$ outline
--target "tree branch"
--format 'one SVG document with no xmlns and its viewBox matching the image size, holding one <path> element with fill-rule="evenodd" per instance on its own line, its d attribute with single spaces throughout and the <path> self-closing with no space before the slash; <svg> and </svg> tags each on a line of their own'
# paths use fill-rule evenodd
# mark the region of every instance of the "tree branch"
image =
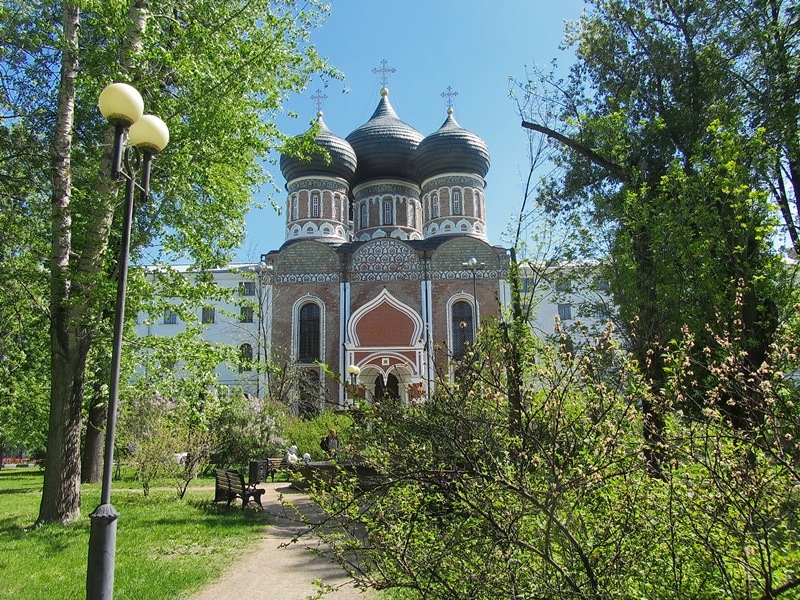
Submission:
<svg viewBox="0 0 800 600">
<path fill-rule="evenodd" d="M 589 148 L 586 147 L 576 141 L 561 134 L 547 127 L 534 123 L 529 122 L 522 120 L 522 127 L 544 134 L 549 138 L 555 140 L 573 150 L 588 159 L 593 163 L 607 170 L 616 179 L 622 182 L 628 182 L 630 178 L 623 168 L 617 164 L 607 160 Z"/>
</svg>

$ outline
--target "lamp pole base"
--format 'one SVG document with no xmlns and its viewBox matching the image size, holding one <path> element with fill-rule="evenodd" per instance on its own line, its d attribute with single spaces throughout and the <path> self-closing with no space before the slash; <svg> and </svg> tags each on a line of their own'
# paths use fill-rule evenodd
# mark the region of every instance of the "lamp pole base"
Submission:
<svg viewBox="0 0 800 600">
<path fill-rule="evenodd" d="M 87 600 L 112 600 L 113 596 L 116 542 L 117 520 L 119 514 L 110 503 L 100 505 L 89 516 L 91 520 L 89 546 L 87 576 Z"/>
</svg>

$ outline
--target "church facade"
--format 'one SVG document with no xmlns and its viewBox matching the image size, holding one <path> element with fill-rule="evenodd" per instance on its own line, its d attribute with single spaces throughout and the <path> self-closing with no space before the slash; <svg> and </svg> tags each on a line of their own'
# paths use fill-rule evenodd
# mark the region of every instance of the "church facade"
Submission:
<svg viewBox="0 0 800 600">
<path fill-rule="evenodd" d="M 329 153 L 330 161 L 317 154 L 308 161 L 282 155 L 279 167 L 286 181 L 286 241 L 281 247 L 263 254 L 258 272 L 265 295 L 264 310 L 267 355 L 272 361 L 295 366 L 305 384 L 299 412 L 315 412 L 329 405 L 346 405 L 348 392 L 341 383 L 356 380 L 368 397 L 377 398 L 387 394 L 405 400 L 424 397 L 433 390 L 437 375 L 452 376 L 452 364 L 464 355 L 483 319 L 498 317 L 509 298 L 506 280 L 507 250 L 490 244 L 486 234 L 485 178 L 490 164 L 487 145 L 476 135 L 459 126 L 451 109 L 441 128 L 426 137 L 401 120 L 390 103 L 387 89 L 382 89 L 379 103 L 370 119 L 343 139 L 330 131 L 318 112 L 315 141 Z"/>
</svg>

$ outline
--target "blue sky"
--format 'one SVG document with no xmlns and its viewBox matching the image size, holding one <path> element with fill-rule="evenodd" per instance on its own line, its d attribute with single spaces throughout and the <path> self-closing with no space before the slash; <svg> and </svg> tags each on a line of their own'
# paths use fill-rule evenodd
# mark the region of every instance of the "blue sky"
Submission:
<svg viewBox="0 0 800 600">
<path fill-rule="evenodd" d="M 425 135 L 435 132 L 445 120 L 447 108 L 442 94 L 449 86 L 459 94 L 454 98 L 454 114 L 460 125 L 482 137 L 490 149 L 491 167 L 486 179 L 487 224 L 490 241 L 499 245 L 513 213 L 519 210 L 522 194 L 521 174 L 527 169 L 526 135 L 509 97 L 509 76 L 523 78 L 526 65 L 547 65 L 554 57 L 565 70 L 572 61 L 572 52 L 559 49 L 566 21 L 578 18 L 583 8 L 583 0 L 563 0 L 547 2 L 512 0 L 332 0 L 330 17 L 324 26 L 312 35 L 312 42 L 323 57 L 345 74 L 345 81 L 313 82 L 304 93 L 291 98 L 286 108 L 299 114 L 296 119 L 281 119 L 278 126 L 291 135 L 303 133 L 315 117 L 317 107 L 312 97 L 319 88 L 326 97 L 323 108 L 325 122 L 332 131 L 343 138 L 370 118 L 380 98 L 380 77 L 372 72 L 385 59 L 394 72 L 388 74 L 389 100 L 401 119 Z M 284 218 L 270 207 L 252 210 L 247 217 L 248 239 L 236 255 L 236 261 L 258 260 L 259 255 L 280 246 L 285 239 Z M 277 165 L 269 167 L 281 190 L 273 193 L 274 201 L 285 203 L 284 182 Z M 264 202 L 270 189 L 257 197 Z"/>
</svg>

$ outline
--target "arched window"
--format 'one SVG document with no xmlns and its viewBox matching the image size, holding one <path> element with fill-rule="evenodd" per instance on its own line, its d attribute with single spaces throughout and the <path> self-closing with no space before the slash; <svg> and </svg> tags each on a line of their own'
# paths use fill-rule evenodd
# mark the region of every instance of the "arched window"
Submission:
<svg viewBox="0 0 800 600">
<path fill-rule="evenodd" d="M 434 194 L 432 198 L 433 206 L 433 214 L 434 218 L 438 218 L 440 215 L 440 209 L 439 205 L 438 196 Z"/>
<path fill-rule="evenodd" d="M 239 372 L 250 371 L 252 370 L 253 350 L 251 345 L 247 343 L 240 345 L 239 352 Z"/>
<path fill-rule="evenodd" d="M 312 218 L 318 218 L 319 216 L 320 205 L 319 202 L 319 197 L 316 193 L 312 197 Z"/>
<path fill-rule="evenodd" d="M 416 227 L 416 209 L 415 204 L 413 200 L 409 200 L 410 207 L 409 208 L 409 219 L 408 226 L 412 227 Z"/>
<path fill-rule="evenodd" d="M 363 229 L 368 226 L 368 207 L 366 202 L 362 202 L 360 206 L 360 223 L 359 227 Z"/>
<path fill-rule="evenodd" d="M 295 197 L 293 201 L 293 220 L 298 220 L 299 218 L 299 198 Z"/>
<path fill-rule="evenodd" d="M 470 303 L 462 300 L 454 303 L 452 306 L 452 354 L 454 359 L 460 360 L 465 357 L 468 347 L 473 343 L 474 339 L 473 311 Z"/>
<path fill-rule="evenodd" d="M 453 214 L 461 214 L 461 197 L 459 192 L 453 192 Z"/>
<path fill-rule="evenodd" d="M 312 302 L 304 304 L 300 309 L 299 314 L 298 362 L 312 362 L 320 360 L 321 337 L 320 316 L 320 307 L 316 304 Z"/>
<path fill-rule="evenodd" d="M 384 225 L 388 225 L 393 224 L 392 213 L 392 204 L 390 200 L 384 201 Z"/>
</svg>

